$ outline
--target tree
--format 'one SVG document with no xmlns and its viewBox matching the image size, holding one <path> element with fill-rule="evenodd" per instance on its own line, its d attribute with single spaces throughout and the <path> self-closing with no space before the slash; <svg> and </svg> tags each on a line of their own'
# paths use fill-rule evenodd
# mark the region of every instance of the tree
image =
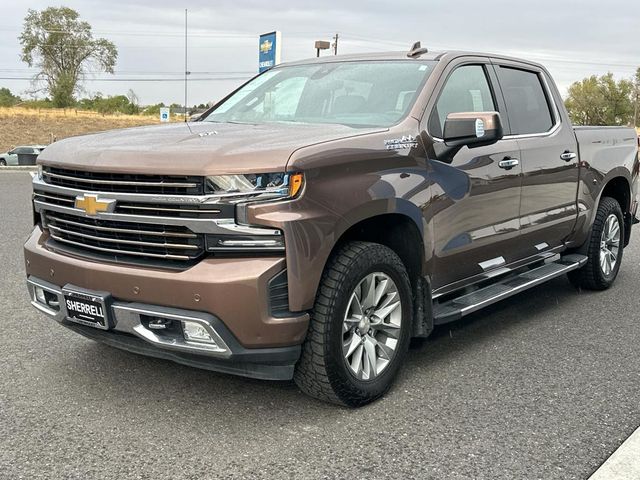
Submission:
<svg viewBox="0 0 640 480">
<path fill-rule="evenodd" d="M 624 79 L 615 81 L 612 72 L 599 77 L 592 76 L 575 83 L 570 86 L 565 104 L 573 123 L 577 125 L 625 125 L 633 122 L 634 112 L 633 104 L 634 84 L 629 80 Z"/>
<path fill-rule="evenodd" d="M 135 93 L 133 89 L 129 89 L 127 96 L 129 103 L 128 112 L 125 113 L 134 114 L 138 114 L 140 111 L 139 102 L 139 98 L 137 94 Z"/>
<path fill-rule="evenodd" d="M 633 120 L 633 83 L 629 80 L 623 79 L 616 82 L 611 72 L 606 75 L 602 76 L 600 81 L 605 103 L 605 125 L 622 125 L 631 124 Z"/>
<path fill-rule="evenodd" d="M 22 48 L 21 59 L 30 67 L 35 67 L 40 69 L 35 81 L 43 81 L 54 105 L 58 107 L 68 107 L 74 104 L 74 96 L 78 91 L 80 82 L 87 72 L 88 67 L 93 67 L 97 70 L 113 74 L 117 57 L 117 49 L 113 43 L 103 38 L 94 39 L 91 26 L 88 22 L 79 20 L 79 15 L 75 10 L 65 7 L 50 7 L 41 11 L 29 10 L 25 20 L 23 31 L 19 38 Z"/>
<path fill-rule="evenodd" d="M 21 98 L 18 96 L 12 94 L 8 88 L 0 88 L 0 107 L 10 107 L 15 105 L 21 102 Z"/>
<path fill-rule="evenodd" d="M 577 125 L 596 125 L 604 123 L 604 97 L 600 88 L 598 79 L 595 75 L 574 83 L 569 87 L 568 94 L 565 104 L 570 116 L 572 122 Z"/>
</svg>

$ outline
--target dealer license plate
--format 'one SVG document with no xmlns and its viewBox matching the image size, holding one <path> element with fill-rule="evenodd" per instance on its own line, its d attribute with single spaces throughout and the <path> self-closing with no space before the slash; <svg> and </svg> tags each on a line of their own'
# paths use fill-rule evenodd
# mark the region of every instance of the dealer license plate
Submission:
<svg viewBox="0 0 640 480">
<path fill-rule="evenodd" d="M 77 291 L 65 286 L 63 291 L 65 302 L 66 315 L 68 320 L 84 325 L 106 330 L 110 328 L 110 322 L 108 308 L 108 296 L 102 294 L 83 291 Z"/>
</svg>

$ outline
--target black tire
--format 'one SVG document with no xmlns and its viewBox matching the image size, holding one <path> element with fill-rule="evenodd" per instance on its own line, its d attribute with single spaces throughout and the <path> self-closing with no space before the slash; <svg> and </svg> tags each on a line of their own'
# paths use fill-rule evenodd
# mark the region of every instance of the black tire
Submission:
<svg viewBox="0 0 640 480">
<path fill-rule="evenodd" d="M 0 166 L 6 166 L 6 161 L 4 159 L 0 159 Z"/>
<path fill-rule="evenodd" d="M 410 282 L 405 266 L 394 251 L 380 244 L 356 241 L 346 244 L 330 258 L 321 280 L 306 339 L 303 345 L 301 357 L 295 369 L 294 380 L 303 392 L 320 400 L 352 407 L 362 406 L 377 399 L 389 390 L 406 355 L 410 338 L 412 315 L 412 298 Z M 386 366 L 379 374 L 370 380 L 359 380 L 347 367 L 343 354 L 343 320 L 353 291 L 368 274 L 380 272 L 392 279 L 400 297 L 401 321 L 396 350 Z"/>
<path fill-rule="evenodd" d="M 617 276 L 622 261 L 625 235 L 623 216 L 621 208 L 619 204 L 615 199 L 608 197 L 603 197 L 600 202 L 587 244 L 585 246 L 588 260 L 585 266 L 568 274 L 568 278 L 573 285 L 578 288 L 592 290 L 606 290 L 613 284 Z M 601 241 L 606 222 L 610 215 L 614 215 L 617 217 L 620 230 L 620 241 L 618 253 L 616 261 L 610 273 L 606 274 L 601 265 L 600 261 Z"/>
</svg>

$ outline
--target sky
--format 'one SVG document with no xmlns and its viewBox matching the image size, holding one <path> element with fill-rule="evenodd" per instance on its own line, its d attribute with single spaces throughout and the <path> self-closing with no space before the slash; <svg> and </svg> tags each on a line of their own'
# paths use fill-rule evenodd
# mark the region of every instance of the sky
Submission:
<svg viewBox="0 0 640 480">
<path fill-rule="evenodd" d="M 510 1 L 484 0 L 395 0 L 290 1 L 280 0 L 152 0 L 67 0 L 63 5 L 73 8 L 93 26 L 94 36 L 106 38 L 115 43 L 119 53 L 115 75 L 89 74 L 83 83 L 84 96 L 125 94 L 131 88 L 143 104 L 184 102 L 184 10 L 189 9 L 188 68 L 191 72 L 188 101 L 190 105 L 215 101 L 257 73 L 259 33 L 281 30 L 283 62 L 315 56 L 314 40 L 331 40 L 334 34 L 339 33 L 338 54 L 408 49 L 418 39 L 431 50 L 470 50 L 512 55 L 540 62 L 547 66 L 563 94 L 571 83 L 590 75 L 611 72 L 618 78 L 631 77 L 640 63 L 640 50 L 637 39 L 640 26 L 640 12 L 631 1 L 562 0 Z M 39 10 L 61 4 L 32 0 L 24 3 L 0 0 L 0 85 L 26 97 L 31 89 L 29 80 L 36 72 L 20 61 L 18 37 L 28 8 Z"/>
</svg>

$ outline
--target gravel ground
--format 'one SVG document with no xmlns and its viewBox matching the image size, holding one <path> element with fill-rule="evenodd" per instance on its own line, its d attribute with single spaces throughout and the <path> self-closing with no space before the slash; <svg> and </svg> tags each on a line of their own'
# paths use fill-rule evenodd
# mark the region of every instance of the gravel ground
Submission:
<svg viewBox="0 0 640 480">
<path fill-rule="evenodd" d="M 358 410 L 338 408 L 304 397 L 291 382 L 268 383 L 197 370 L 108 348 L 80 337 L 38 314 L 27 302 L 21 248 L 31 225 L 29 175 L 5 171 L 0 176 L 2 294 L 0 298 L 0 478 L 154 479 L 249 478 L 491 478 L 583 479 L 588 477 L 640 424 L 640 327 L 637 286 L 640 282 L 640 251 L 637 237 L 625 252 L 624 264 L 615 287 L 605 293 L 576 292 L 563 277 L 437 331 L 430 339 L 412 348 L 406 366 L 392 391 L 382 400 Z"/>
</svg>

